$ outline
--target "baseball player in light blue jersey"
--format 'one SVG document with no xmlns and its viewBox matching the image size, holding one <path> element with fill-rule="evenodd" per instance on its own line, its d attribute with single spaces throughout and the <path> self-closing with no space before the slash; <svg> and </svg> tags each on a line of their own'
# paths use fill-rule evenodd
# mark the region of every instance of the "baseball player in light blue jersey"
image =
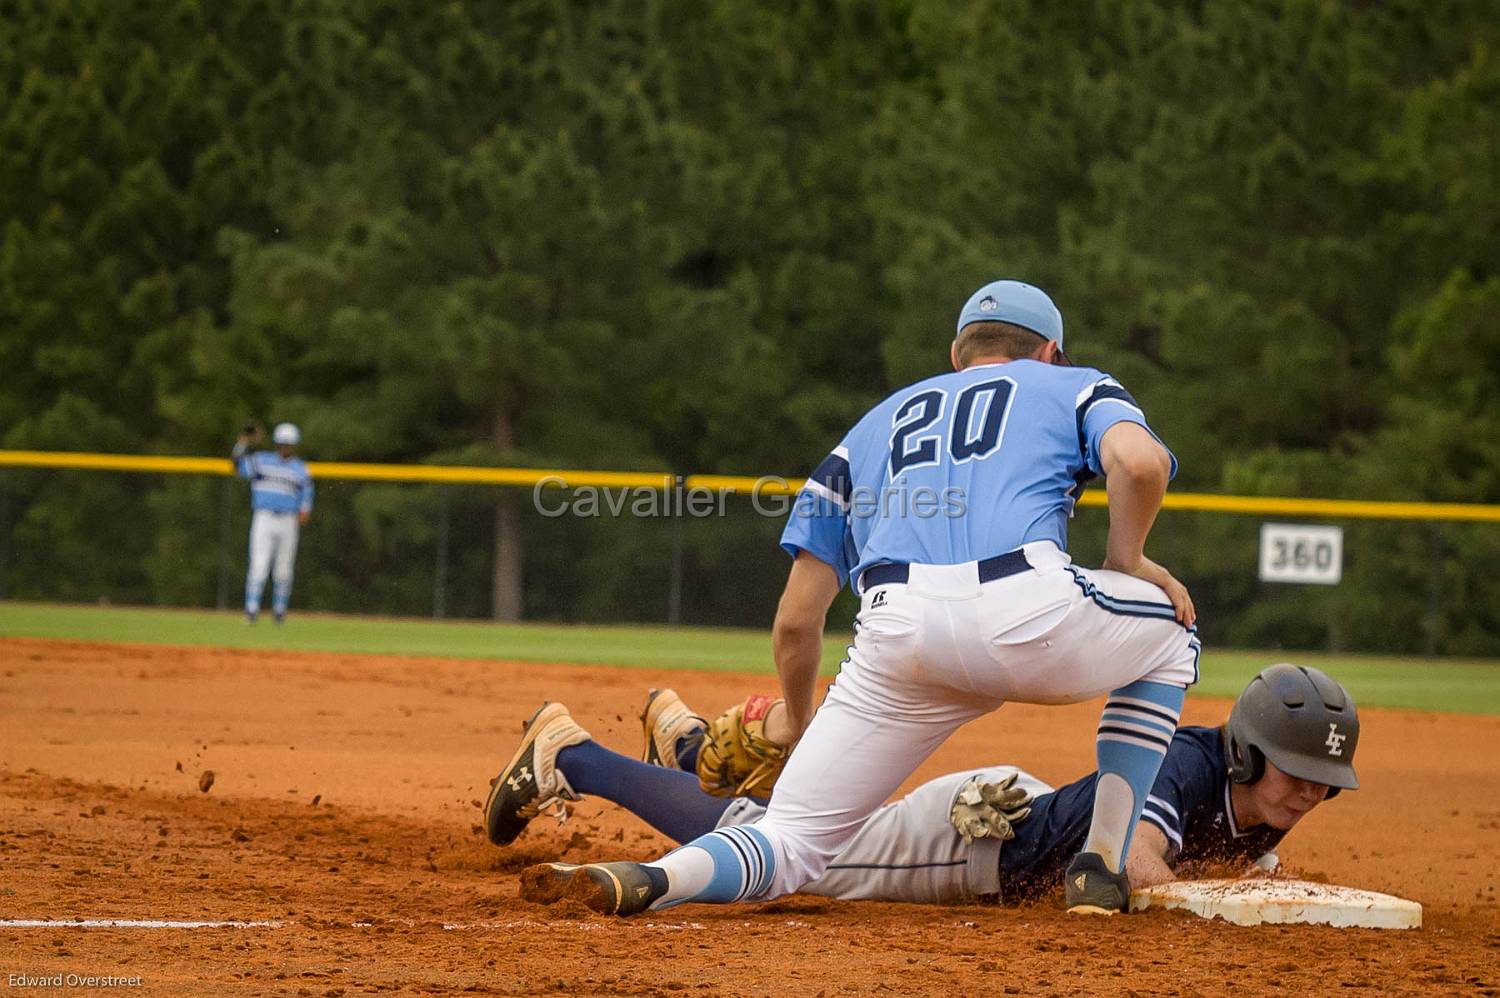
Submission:
<svg viewBox="0 0 1500 998">
<path fill-rule="evenodd" d="M 237 475 L 251 482 L 252 518 L 249 539 L 249 565 L 246 579 L 245 612 L 248 623 L 254 624 L 258 617 L 267 575 L 273 579 L 272 613 L 277 624 L 284 623 L 292 586 L 300 526 L 309 522 L 315 489 L 307 467 L 295 453 L 301 433 L 293 423 L 279 423 L 273 430 L 274 451 L 251 451 L 252 430 L 248 426 L 236 441 L 232 455 Z"/>
<path fill-rule="evenodd" d="M 554 877 L 597 911 L 625 915 L 690 901 L 721 903 L 775 898 L 816 880 L 904 779 L 959 726 L 1012 700 L 1042 704 L 1072 703 L 1109 693 L 1096 738 L 1098 770 L 1088 835 L 1066 874 L 1065 902 L 1072 912 L 1112 913 L 1126 909 L 1130 890 L 1125 868 L 1130 839 L 1177 724 L 1186 687 L 1196 681 L 1199 652 L 1192 601 L 1183 585 L 1144 555 L 1144 545 L 1177 464 L 1124 387 L 1101 371 L 1071 366 L 1063 352 L 1062 315 L 1044 291 L 1018 281 L 996 281 L 981 288 L 964 304 L 950 353 L 954 370 L 899 390 L 869 411 L 807 479 L 785 528 L 781 544 L 794 559 L 773 627 L 773 651 L 793 728 L 802 731 L 764 816 L 753 825 L 715 830 L 650 864 L 611 863 L 539 868 L 530 877 Z M 1065 551 L 1066 524 L 1084 482 L 1106 476 L 1110 524 L 1105 565 L 1095 572 L 1074 566 Z M 828 607 L 846 582 L 862 599 L 853 642 L 836 680 L 814 715 L 813 698 Z"/>
</svg>

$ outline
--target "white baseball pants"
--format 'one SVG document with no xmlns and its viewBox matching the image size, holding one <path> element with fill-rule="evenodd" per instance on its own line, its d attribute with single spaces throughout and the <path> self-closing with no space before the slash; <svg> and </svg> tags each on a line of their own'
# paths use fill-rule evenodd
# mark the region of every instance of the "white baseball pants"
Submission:
<svg viewBox="0 0 1500 998">
<path fill-rule="evenodd" d="M 262 594 L 268 575 L 273 576 L 277 593 L 289 593 L 293 580 L 299 533 L 299 519 L 296 513 L 278 513 L 263 509 L 253 511 L 249 539 L 249 565 L 247 574 L 245 605 L 247 614 L 256 614 L 260 610 Z"/>
<path fill-rule="evenodd" d="M 878 900 L 919 903 L 958 903 L 1000 893 L 999 858 L 1003 843 L 990 837 L 966 843 L 950 823 L 950 812 L 960 788 L 973 776 L 985 782 L 999 782 L 1017 773 L 1017 784 L 1036 796 L 1051 792 L 1053 788 L 1016 767 L 1002 766 L 950 774 L 929 781 L 906 796 L 875 811 L 819 878 L 799 888 L 802 892 L 846 900 Z M 764 815 L 766 806 L 750 798 L 737 798 L 725 812 L 718 824 L 720 828 L 756 822 Z"/>
<path fill-rule="evenodd" d="M 1029 570 L 981 585 L 975 563 L 947 566 L 910 565 L 908 582 L 875 586 L 864 592 L 848 658 L 787 764 L 765 815 L 756 825 L 776 854 L 774 874 L 762 900 L 791 893 L 818 878 L 901 783 L 959 726 L 1012 700 L 1042 705 L 1082 702 L 1141 679 L 1187 687 L 1196 681 L 1200 646 L 1195 636 L 1175 621 L 1165 592 L 1153 585 L 1121 573 L 1077 569 L 1053 543 L 1043 542 L 1024 547 Z"/>
</svg>

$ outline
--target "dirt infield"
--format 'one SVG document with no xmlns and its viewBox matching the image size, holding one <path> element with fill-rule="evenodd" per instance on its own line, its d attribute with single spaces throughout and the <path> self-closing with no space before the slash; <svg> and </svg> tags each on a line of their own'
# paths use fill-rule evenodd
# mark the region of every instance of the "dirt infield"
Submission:
<svg viewBox="0 0 1500 998">
<path fill-rule="evenodd" d="M 650 858 L 668 843 L 630 816 L 598 802 L 581 803 L 564 826 L 543 817 L 508 851 L 493 849 L 478 832 L 478 804 L 539 700 L 560 698 L 602 743 L 634 754 L 641 740 L 636 714 L 648 685 L 673 685 L 690 704 L 714 709 L 772 682 L 764 677 L 496 662 L 288 654 L 0 639 L 0 920 L 123 919 L 274 921 L 260 928 L 0 928 L 0 979 L 74 974 L 141 976 L 144 993 L 332 995 L 414 993 L 836 996 L 847 994 L 1184 994 L 1500 994 L 1500 718 L 1366 710 L 1358 763 L 1363 788 L 1320 808 L 1286 840 L 1281 858 L 1300 875 L 1410 896 L 1427 906 L 1426 928 L 1410 932 L 1291 927 L 1238 928 L 1169 912 L 1080 922 L 1048 904 L 1012 909 L 840 903 L 800 898 L 734 910 L 686 905 L 660 917 L 608 922 L 581 908 L 538 908 L 517 899 L 518 869 L 538 859 Z M 1013 705 L 960 731 L 911 781 L 983 762 L 1014 762 L 1056 783 L 1091 769 L 1096 705 L 1047 710 Z M 1217 723 L 1229 704 L 1191 698 L 1185 723 Z"/>
</svg>

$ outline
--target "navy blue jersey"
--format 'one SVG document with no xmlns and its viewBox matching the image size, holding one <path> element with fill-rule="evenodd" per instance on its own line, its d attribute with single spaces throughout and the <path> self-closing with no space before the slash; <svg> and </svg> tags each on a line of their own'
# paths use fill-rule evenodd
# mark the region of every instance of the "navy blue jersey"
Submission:
<svg viewBox="0 0 1500 998">
<path fill-rule="evenodd" d="M 1167 863 L 1174 868 L 1180 863 L 1198 861 L 1250 863 L 1273 849 L 1286 833 L 1265 824 L 1241 831 L 1236 825 L 1230 801 L 1230 788 L 1220 728 L 1182 727 L 1175 732 L 1141 817 L 1161 830 L 1168 842 Z M 1056 888 L 1066 867 L 1084 845 L 1091 821 L 1097 772 L 1034 800 L 1030 816 L 1015 828 L 1016 837 L 1001 846 L 1000 867 L 1005 901 L 1032 899 Z"/>
</svg>

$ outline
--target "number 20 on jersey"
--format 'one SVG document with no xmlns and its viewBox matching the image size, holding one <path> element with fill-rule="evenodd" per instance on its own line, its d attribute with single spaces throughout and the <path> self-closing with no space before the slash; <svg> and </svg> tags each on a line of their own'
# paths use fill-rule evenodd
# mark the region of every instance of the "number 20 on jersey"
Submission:
<svg viewBox="0 0 1500 998">
<path fill-rule="evenodd" d="M 983 459 L 997 450 L 1001 444 L 1016 385 L 1010 378 L 1002 377 L 969 385 L 957 394 L 950 409 L 948 391 L 941 389 L 929 389 L 914 394 L 902 402 L 893 416 L 890 446 L 890 476 L 893 480 L 907 470 L 940 463 L 944 450 L 953 464 Z"/>
</svg>

